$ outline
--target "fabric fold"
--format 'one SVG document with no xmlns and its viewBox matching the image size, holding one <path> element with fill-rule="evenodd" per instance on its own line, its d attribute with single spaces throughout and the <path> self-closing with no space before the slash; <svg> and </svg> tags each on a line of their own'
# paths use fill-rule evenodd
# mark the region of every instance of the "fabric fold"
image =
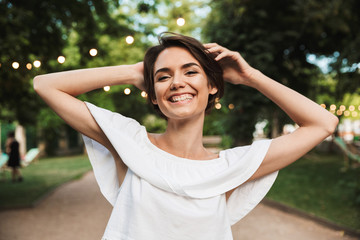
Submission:
<svg viewBox="0 0 360 240">
<path fill-rule="evenodd" d="M 90 103 L 86 103 L 89 110 L 125 164 L 138 176 L 157 188 L 183 196 L 193 198 L 209 198 L 223 194 L 230 190 L 236 188 L 228 201 L 228 209 L 233 209 L 233 202 L 243 201 L 242 210 L 230 210 L 235 213 L 234 217 L 230 214 L 234 220 L 240 218 L 248 212 L 264 197 L 274 181 L 277 173 L 271 174 L 255 181 L 246 182 L 260 166 L 271 144 L 271 140 L 264 140 L 256 141 L 251 145 L 220 151 L 219 159 L 209 160 L 191 160 L 178 157 L 165 152 L 150 143 L 145 128 L 136 121 L 105 109 L 100 108 Z M 119 184 L 117 180 L 115 163 L 109 151 L 99 143 L 84 136 L 84 141 L 101 191 L 110 203 L 114 205 L 119 188 Z M 245 195 L 253 196 L 245 201 Z"/>
</svg>

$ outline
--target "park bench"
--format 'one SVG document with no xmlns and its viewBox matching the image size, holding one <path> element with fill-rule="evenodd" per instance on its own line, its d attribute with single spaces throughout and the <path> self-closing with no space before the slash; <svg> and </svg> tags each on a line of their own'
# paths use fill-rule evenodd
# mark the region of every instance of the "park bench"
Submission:
<svg viewBox="0 0 360 240">
<path fill-rule="evenodd" d="M 350 167 L 351 167 L 355 168 L 360 166 L 360 150 L 355 146 L 351 144 L 346 143 L 343 139 L 339 137 L 335 137 L 334 139 L 334 143 L 338 146 L 343 153 L 344 154 L 345 166 L 346 169 Z"/>
<path fill-rule="evenodd" d="M 37 160 L 40 152 L 38 148 L 33 148 L 31 149 L 27 152 L 25 156 L 22 160 L 21 164 L 23 164 L 21 165 L 25 167 L 27 166 L 33 161 Z"/>
</svg>

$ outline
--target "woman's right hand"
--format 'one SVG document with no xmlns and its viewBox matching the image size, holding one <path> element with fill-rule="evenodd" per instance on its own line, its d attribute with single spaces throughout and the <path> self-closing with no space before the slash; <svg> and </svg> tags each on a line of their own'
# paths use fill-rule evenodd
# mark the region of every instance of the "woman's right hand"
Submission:
<svg viewBox="0 0 360 240">
<path fill-rule="evenodd" d="M 132 65 L 136 73 L 136 77 L 135 77 L 133 85 L 139 89 L 143 91 L 145 90 L 144 75 L 144 66 L 143 62 L 139 62 L 137 63 Z"/>
</svg>

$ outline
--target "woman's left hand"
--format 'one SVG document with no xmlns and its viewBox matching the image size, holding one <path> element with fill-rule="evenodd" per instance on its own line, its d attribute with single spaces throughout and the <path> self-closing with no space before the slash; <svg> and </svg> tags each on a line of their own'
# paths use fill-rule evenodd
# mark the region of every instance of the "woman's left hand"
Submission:
<svg viewBox="0 0 360 240">
<path fill-rule="evenodd" d="M 204 44 L 205 48 L 211 53 L 216 55 L 215 60 L 218 61 L 223 70 L 223 74 L 224 80 L 233 84 L 251 85 L 251 78 L 256 70 L 249 65 L 238 52 L 228 50 L 228 49 L 219 45 L 215 43 L 207 43 L 209 44 Z"/>
</svg>

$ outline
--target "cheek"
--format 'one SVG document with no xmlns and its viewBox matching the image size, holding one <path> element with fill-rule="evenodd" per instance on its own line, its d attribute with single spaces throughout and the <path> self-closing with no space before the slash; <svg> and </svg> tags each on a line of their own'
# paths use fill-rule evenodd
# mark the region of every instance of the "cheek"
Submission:
<svg viewBox="0 0 360 240">
<path fill-rule="evenodd" d="M 158 104 L 158 101 L 156 100 L 161 99 L 161 96 L 165 93 L 163 93 L 164 91 L 163 86 L 160 84 L 155 84 L 154 87 L 154 99 L 151 101 L 155 104 Z"/>
</svg>

